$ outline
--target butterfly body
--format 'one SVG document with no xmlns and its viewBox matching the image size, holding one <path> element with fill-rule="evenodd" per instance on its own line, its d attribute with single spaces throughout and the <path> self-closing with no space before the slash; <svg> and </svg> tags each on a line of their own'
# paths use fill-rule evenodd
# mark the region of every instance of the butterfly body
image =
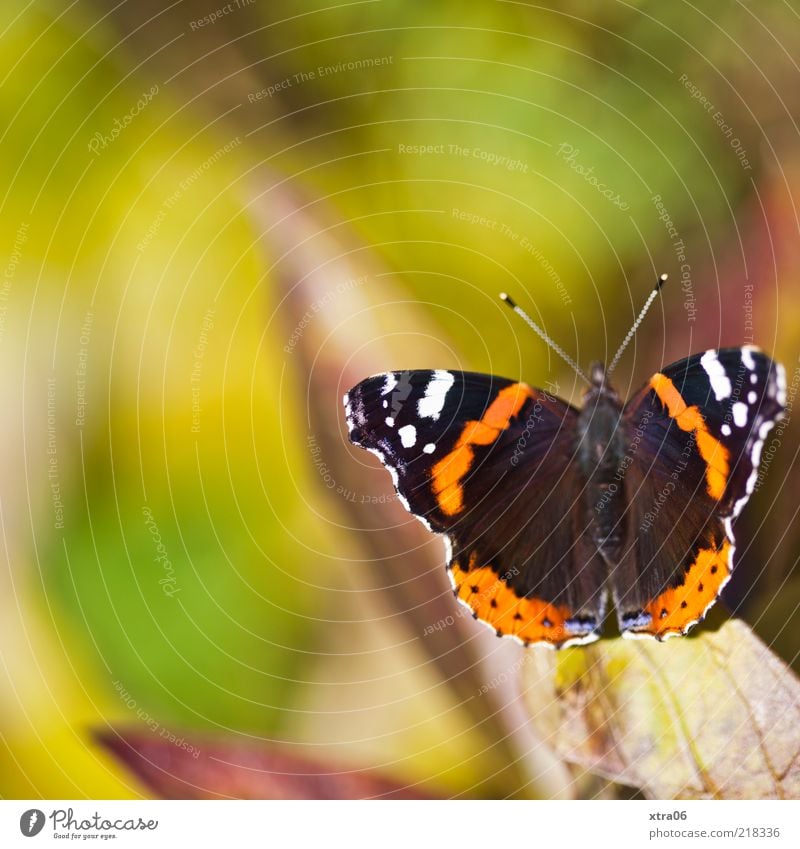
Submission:
<svg viewBox="0 0 800 849">
<path fill-rule="evenodd" d="M 602 365 L 594 365 L 580 410 L 543 389 L 492 375 L 446 370 L 415 370 L 385 373 L 362 381 L 343 397 L 350 441 L 376 454 L 391 474 L 401 502 L 430 529 L 447 540 L 447 566 L 455 596 L 498 635 L 556 648 L 598 639 L 611 601 L 623 636 L 661 639 L 687 633 L 715 602 L 732 572 L 734 553 L 733 523 L 755 487 L 763 441 L 785 406 L 785 377 L 782 367 L 753 346 L 706 351 L 665 367 L 624 404 L 610 385 Z"/>
<path fill-rule="evenodd" d="M 616 562 L 623 536 L 625 519 L 622 489 L 619 485 L 619 464 L 626 451 L 626 436 L 620 425 L 622 407 L 618 395 L 608 384 L 603 366 L 597 362 L 591 370 L 592 382 L 584 397 L 576 427 L 578 465 L 586 481 L 585 500 L 592 519 L 592 539 L 606 563 Z"/>
</svg>

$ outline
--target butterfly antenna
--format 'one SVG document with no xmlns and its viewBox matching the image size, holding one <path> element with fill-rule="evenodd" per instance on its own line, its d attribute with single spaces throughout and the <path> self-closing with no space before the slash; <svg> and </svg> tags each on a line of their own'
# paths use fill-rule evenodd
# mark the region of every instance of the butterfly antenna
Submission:
<svg viewBox="0 0 800 849">
<path fill-rule="evenodd" d="M 660 275 L 653 290 L 648 297 L 633 325 L 627 334 L 612 360 L 606 372 L 609 376 L 617 365 L 623 353 L 639 327 L 648 311 L 661 289 L 668 279 L 667 273 Z"/>
<path fill-rule="evenodd" d="M 575 372 L 580 377 L 588 383 L 592 383 L 574 360 L 553 340 L 548 335 L 532 318 L 505 293 L 500 293 L 500 298 L 536 332 L 550 348 L 564 360 Z"/>
</svg>

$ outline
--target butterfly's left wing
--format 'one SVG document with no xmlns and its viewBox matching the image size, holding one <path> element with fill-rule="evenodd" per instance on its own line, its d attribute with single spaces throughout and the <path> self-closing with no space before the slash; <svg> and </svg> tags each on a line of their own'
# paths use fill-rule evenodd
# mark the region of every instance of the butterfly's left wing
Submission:
<svg viewBox="0 0 800 849">
<path fill-rule="evenodd" d="M 710 350 L 675 363 L 655 375 L 625 406 L 622 423 L 629 448 L 624 465 L 626 507 L 624 555 L 610 577 L 623 635 L 661 638 L 685 633 L 712 607 L 733 569 L 734 539 L 732 524 L 753 491 L 756 482 L 764 438 L 784 411 L 786 390 L 784 369 L 755 347 Z"/>
<path fill-rule="evenodd" d="M 499 635 L 513 636 L 523 642 L 558 646 L 595 639 L 604 615 L 604 567 L 588 537 L 581 481 L 574 458 L 577 442 L 577 410 L 546 392 L 517 382 L 488 375 L 453 371 L 404 371 L 375 376 L 364 380 L 343 397 L 351 441 L 377 455 L 391 474 L 402 503 L 433 531 L 445 534 L 450 542 L 449 567 L 456 596 Z"/>
</svg>

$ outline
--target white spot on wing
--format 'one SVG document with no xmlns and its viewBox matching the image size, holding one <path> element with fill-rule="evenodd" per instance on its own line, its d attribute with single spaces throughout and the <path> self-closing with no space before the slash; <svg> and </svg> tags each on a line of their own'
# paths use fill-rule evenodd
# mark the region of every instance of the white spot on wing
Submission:
<svg viewBox="0 0 800 849">
<path fill-rule="evenodd" d="M 392 391 L 397 385 L 398 382 L 394 374 L 390 372 L 385 375 L 385 380 L 383 388 L 381 392 L 382 395 L 385 395 Z"/>
<path fill-rule="evenodd" d="M 751 460 L 755 471 L 757 471 L 760 465 L 763 442 L 762 440 L 757 440 L 754 445 L 751 454 Z M 755 483 L 755 477 L 751 474 L 753 481 L 753 488 Z M 748 493 L 752 493 L 752 488 L 748 487 Z"/>
<path fill-rule="evenodd" d="M 450 372 L 442 370 L 433 371 L 432 377 L 425 389 L 425 394 L 418 402 L 418 413 L 420 417 L 430 418 L 437 420 L 444 406 L 447 393 L 453 385 L 455 378 Z"/>
<path fill-rule="evenodd" d="M 776 363 L 775 366 L 776 371 L 777 393 L 777 402 L 784 408 L 786 404 L 786 393 L 787 387 L 785 369 L 780 363 Z"/>
<path fill-rule="evenodd" d="M 350 400 L 349 395 L 345 395 L 346 400 L 345 411 L 348 427 L 350 434 L 354 430 L 355 426 L 363 427 L 367 421 L 362 399 L 358 393 L 354 398 Z"/>
<path fill-rule="evenodd" d="M 730 436 L 732 432 L 730 427 L 727 423 L 723 423 L 721 427 L 721 431 L 724 436 Z"/>
<path fill-rule="evenodd" d="M 371 447 L 367 447 L 366 450 L 378 457 L 382 464 L 390 473 L 394 487 L 397 489 L 399 484 L 399 477 L 396 468 L 388 463 L 383 453 L 377 449 Z"/>
<path fill-rule="evenodd" d="M 767 435 L 774 425 L 774 420 L 766 420 L 760 425 L 759 430 L 759 439 L 763 442 L 766 438 Z"/>
<path fill-rule="evenodd" d="M 742 362 L 749 371 L 754 371 L 756 367 L 756 363 L 752 355 L 752 353 L 759 350 L 753 346 L 744 346 L 741 350 L 741 358 Z"/>
<path fill-rule="evenodd" d="M 385 422 L 385 423 L 388 427 L 393 428 L 395 423 L 394 418 L 392 417 L 386 417 Z"/>
<path fill-rule="evenodd" d="M 708 376 L 717 401 L 730 397 L 732 386 L 724 367 L 717 357 L 716 350 L 710 349 L 704 353 L 700 360 L 701 365 Z"/>
<path fill-rule="evenodd" d="M 433 532 L 433 528 L 426 518 L 418 514 L 414 513 L 409 507 L 408 509 L 412 514 L 429 532 Z"/>
<path fill-rule="evenodd" d="M 638 632 L 626 630 L 622 632 L 622 638 L 630 640 L 653 640 L 657 638 L 652 634 L 644 632 Z"/>
<path fill-rule="evenodd" d="M 745 427 L 747 423 L 748 413 L 747 405 L 742 402 L 737 402 L 733 404 L 732 409 L 733 420 L 737 427 Z"/>
<path fill-rule="evenodd" d="M 757 399 L 757 394 L 756 392 L 751 390 L 748 394 L 747 398 L 748 402 L 748 403 L 752 405 L 756 403 Z"/>
<path fill-rule="evenodd" d="M 751 448 L 750 461 L 752 465 L 752 470 L 746 482 L 745 490 L 745 494 L 734 503 L 733 510 L 733 517 L 738 517 L 753 491 L 757 481 L 763 445 L 767 435 L 774 425 L 774 420 L 766 420 L 760 426 L 758 432 L 758 437 Z M 728 523 L 729 519 L 726 522 L 726 527 L 729 531 L 729 536 L 733 539 Z"/>
<path fill-rule="evenodd" d="M 416 429 L 414 425 L 410 424 L 399 429 L 398 434 L 400 437 L 402 446 L 405 448 L 412 448 L 416 443 Z"/>
<path fill-rule="evenodd" d="M 349 430 L 352 430 L 352 422 L 351 424 L 352 412 L 349 402 L 349 396 L 347 392 L 343 396 L 342 401 L 345 411 L 348 427 Z"/>
<path fill-rule="evenodd" d="M 560 644 L 558 648 L 565 648 L 577 645 L 586 645 L 598 640 L 601 635 L 597 632 L 592 632 L 582 637 L 577 637 L 569 639 Z"/>
<path fill-rule="evenodd" d="M 445 547 L 445 562 L 448 564 L 452 562 L 453 556 L 453 547 L 451 538 L 448 536 L 444 536 L 443 539 Z M 455 589 L 455 585 L 453 581 L 453 586 Z M 452 581 L 452 575 L 450 572 L 451 576 Z"/>
<path fill-rule="evenodd" d="M 735 541 L 732 525 L 732 516 L 726 516 L 723 520 L 724 525 L 727 538 L 733 544 Z"/>
<path fill-rule="evenodd" d="M 433 453 L 436 449 L 436 445 L 433 443 L 427 443 L 422 449 L 424 453 L 429 454 Z"/>
</svg>

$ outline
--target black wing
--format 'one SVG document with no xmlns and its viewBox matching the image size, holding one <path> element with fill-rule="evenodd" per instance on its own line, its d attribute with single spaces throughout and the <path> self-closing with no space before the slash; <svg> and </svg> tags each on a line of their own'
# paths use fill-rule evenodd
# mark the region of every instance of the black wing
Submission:
<svg viewBox="0 0 800 849">
<path fill-rule="evenodd" d="M 786 389 L 784 369 L 753 346 L 709 351 L 675 363 L 656 375 L 626 405 L 623 416 L 631 459 L 626 470 L 626 544 L 623 557 L 611 577 L 622 632 L 627 636 L 666 637 L 687 632 L 715 602 L 733 569 L 734 541 L 732 523 L 754 490 L 764 438 L 784 411 Z"/>
<path fill-rule="evenodd" d="M 351 441 L 375 453 L 390 472 L 403 503 L 432 530 L 446 534 L 450 542 L 449 566 L 456 595 L 499 635 L 512 636 L 527 644 L 537 642 L 557 646 L 596 639 L 604 613 L 604 566 L 589 539 L 582 493 L 584 485 L 573 462 L 577 441 L 575 409 L 546 392 L 506 379 L 481 374 L 447 371 L 405 371 L 368 377 L 343 397 Z"/>
</svg>

